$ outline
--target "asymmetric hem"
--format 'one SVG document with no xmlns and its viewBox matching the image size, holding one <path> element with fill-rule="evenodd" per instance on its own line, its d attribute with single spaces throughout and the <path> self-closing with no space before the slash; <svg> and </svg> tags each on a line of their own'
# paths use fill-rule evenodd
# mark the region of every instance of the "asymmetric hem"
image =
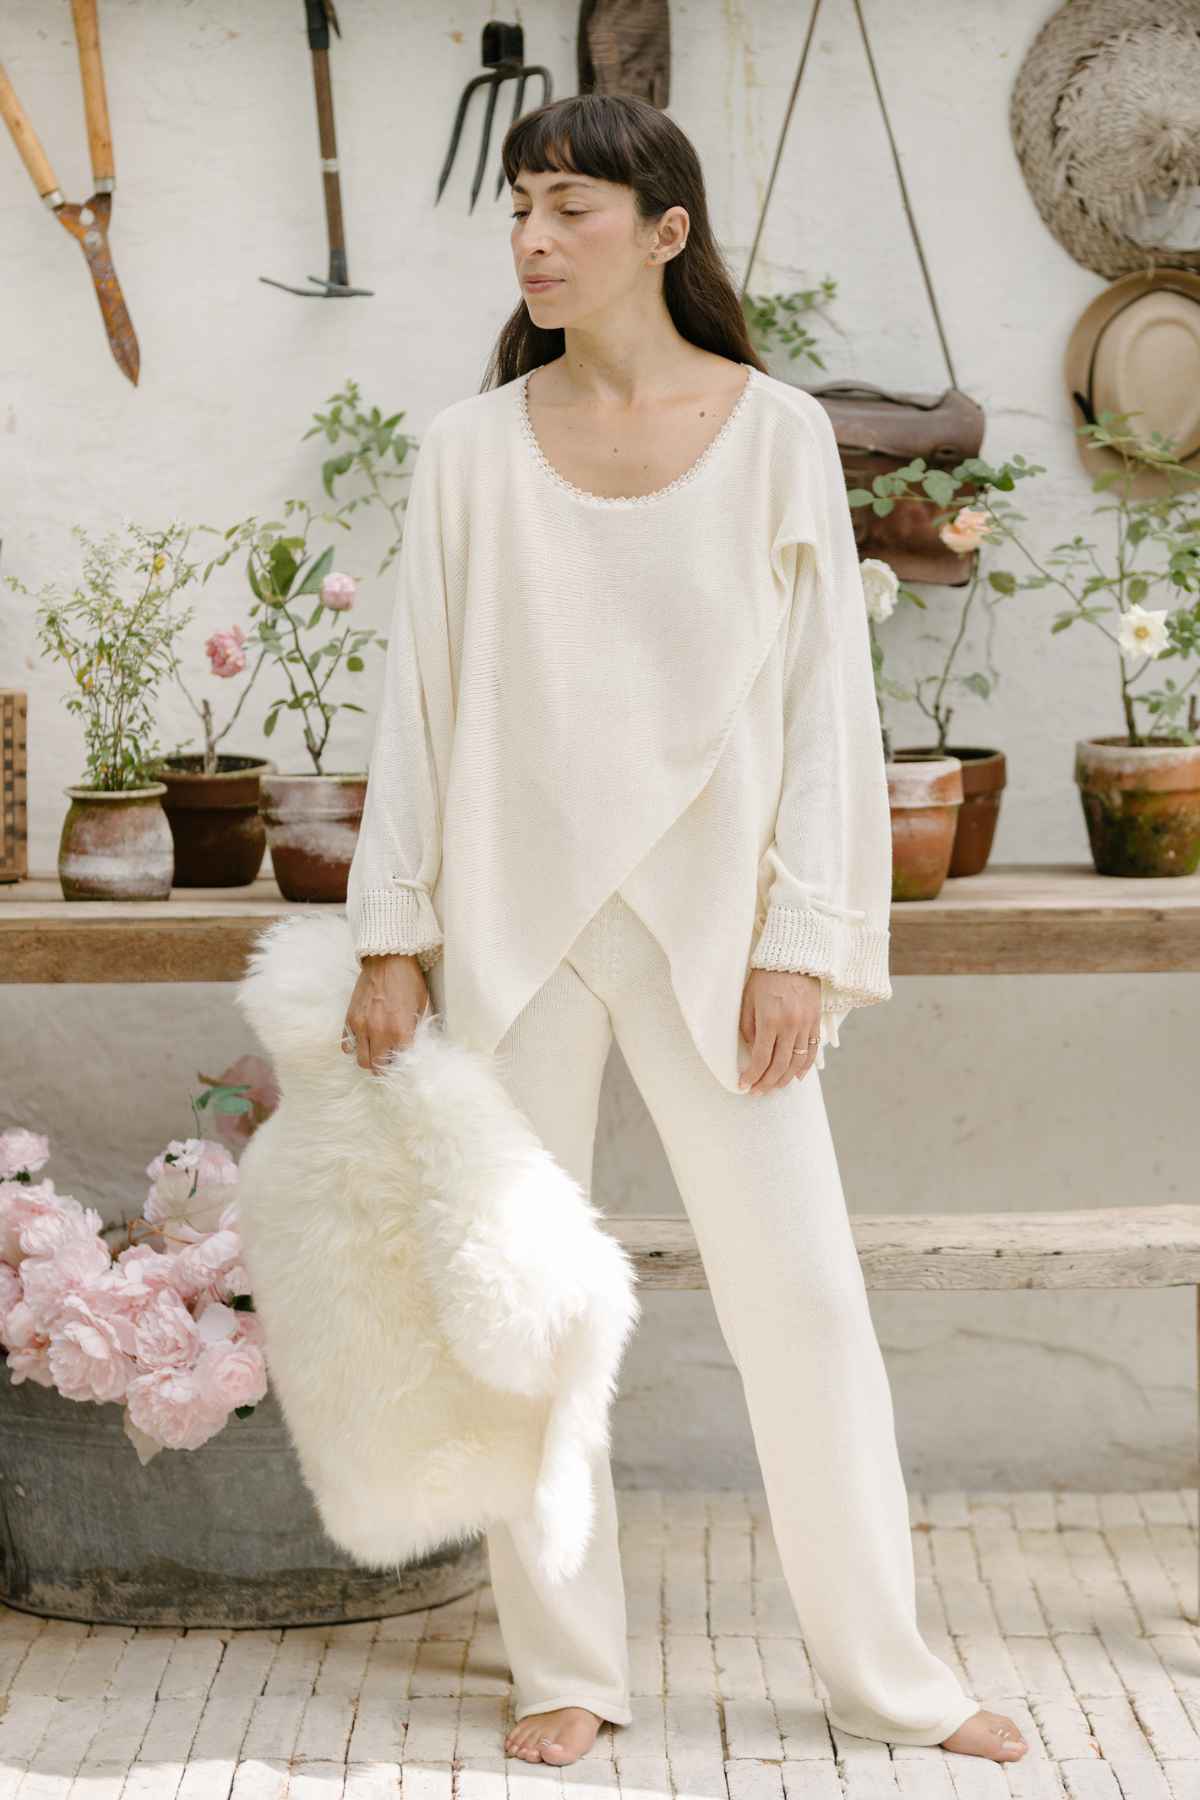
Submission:
<svg viewBox="0 0 1200 1800">
<path fill-rule="evenodd" d="M 646 496 L 595 496 L 564 479 L 545 458 L 529 420 L 525 376 L 444 407 L 424 434 L 411 489 L 366 799 L 346 903 L 357 956 L 403 951 L 444 962 L 446 1027 L 462 1041 L 490 1052 L 607 897 L 619 891 L 661 943 L 691 1036 L 717 1081 L 734 1092 L 748 1053 L 737 1028 L 750 967 L 811 972 L 822 979 L 820 1068 L 849 1010 L 887 999 L 892 826 L 858 554 L 832 425 L 816 398 L 747 364 L 745 385 L 713 440 L 684 474 Z"/>
</svg>

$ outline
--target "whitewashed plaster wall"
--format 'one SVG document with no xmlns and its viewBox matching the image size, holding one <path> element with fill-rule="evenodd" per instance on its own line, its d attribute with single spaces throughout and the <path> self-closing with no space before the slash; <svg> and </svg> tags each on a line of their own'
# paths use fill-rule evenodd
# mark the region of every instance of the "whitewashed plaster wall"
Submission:
<svg viewBox="0 0 1200 1800">
<path fill-rule="evenodd" d="M 515 300 L 506 196 L 465 207 L 481 112 L 476 100 L 448 192 L 431 203 L 459 89 L 477 68 L 484 3 L 368 0 L 345 6 L 333 63 L 351 274 L 374 298 L 300 301 L 258 281 L 325 272 L 325 238 L 308 52 L 295 0 L 104 0 L 102 26 L 118 177 L 112 247 L 143 354 L 136 391 L 114 368 L 79 251 L 40 204 L 7 139 L 0 143 L 0 538 L 0 568 L 33 586 L 78 573 L 70 529 L 182 518 L 221 524 L 299 492 L 320 503 L 314 446 L 300 443 L 313 411 L 350 376 L 418 434 L 439 406 L 478 389 L 489 345 Z M 851 1211 L 1063 1207 L 1192 1197 L 1198 1144 L 1193 1080 L 1197 977 L 902 978 L 891 1004 L 852 1017 L 823 1080 Z M 1026 507 L 1043 548 L 1079 527 L 1090 494 L 1075 457 L 1059 358 L 1071 322 L 1100 284 L 1047 235 L 1026 192 L 1007 134 L 1008 91 L 1049 0 L 863 0 L 864 17 L 957 378 L 987 409 L 986 455 L 1022 452 L 1050 467 Z M 1195 1423 L 1193 1299 L 1184 1289 L 1162 1295 L 874 1296 L 906 1471 L 915 1485 L 1144 1487 L 1192 1479 Z M 776 372 L 807 383 L 844 376 L 935 389 L 948 380 L 852 0 L 824 0 L 750 284 L 753 292 L 794 288 L 833 273 L 841 287 L 823 336 L 828 373 L 777 359 Z M 170 1137 L 189 1133 L 196 1071 L 217 1072 L 250 1045 L 225 986 L 1 989 L 0 1120 L 49 1132 L 57 1185 L 117 1216 L 141 1208 L 144 1164 Z M 993 702 L 962 704 L 955 728 L 1008 751 L 1011 773 L 995 850 L 996 861 L 1087 859 L 1071 749 L 1080 734 L 1121 729 L 1114 672 L 1098 634 L 1048 637 L 1049 606 L 1029 596 L 1008 611 L 997 646 L 1005 678 Z M 809 18 L 809 0 L 673 0 L 672 114 L 698 145 L 719 237 L 741 281 Z M 614 1463 L 619 1482 L 742 1484 L 758 1479 L 744 1401 L 706 1295 L 649 1295 L 615 1415 Z M 80 731 L 63 709 L 62 671 L 40 659 L 28 606 L 0 589 L 0 682 L 29 690 L 32 869 L 53 871 L 67 782 L 82 773 Z M 91 191 L 74 46 L 66 0 L 7 0 L 6 66 L 71 199 Z M 680 1201 L 641 1099 L 615 1053 L 606 1078 L 596 1169 L 596 1198 L 609 1211 L 675 1211 Z M 559 96 L 575 91 L 574 6 L 524 0 L 527 57 L 550 65 Z M 204 589 L 191 643 L 239 615 L 233 576 Z M 370 721 L 343 714 L 329 766 L 363 766 Z M 385 540 L 363 526 L 343 565 L 368 578 Z M 387 629 L 389 584 L 365 580 L 363 616 Z M 896 670 L 908 668 L 920 625 L 910 613 L 892 636 Z M 165 699 L 163 738 L 187 731 L 185 703 Z M 925 741 L 920 718 L 893 714 L 897 742 Z M 303 766 L 283 730 L 271 743 L 281 766 Z M 262 702 L 235 747 L 259 750 Z"/>
</svg>

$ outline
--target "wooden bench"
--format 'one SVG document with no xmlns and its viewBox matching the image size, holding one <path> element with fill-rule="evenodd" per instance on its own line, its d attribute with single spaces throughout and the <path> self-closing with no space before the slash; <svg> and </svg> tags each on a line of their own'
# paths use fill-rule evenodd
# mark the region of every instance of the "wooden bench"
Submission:
<svg viewBox="0 0 1200 1800">
<path fill-rule="evenodd" d="M 1160 880 L 1104 878 L 1087 865 L 1006 865 L 946 885 L 937 899 L 892 908 L 892 974 L 1102 973 L 1200 970 L 1200 875 Z M 1029 1212 L 851 1216 L 867 1287 L 873 1291 L 1134 1288 L 1195 1287 L 1200 1300 L 1200 1205 L 1172 1204 Z M 274 916 L 297 907 L 283 900 L 271 878 L 237 890 L 180 890 L 163 902 L 64 902 L 54 876 L 0 887 L 0 981 L 21 983 L 226 981 L 239 979 L 253 938 Z M 707 1285 L 690 1222 L 682 1216 L 609 1218 L 605 1224 L 628 1249 L 645 1288 L 701 1289 Z"/>
</svg>

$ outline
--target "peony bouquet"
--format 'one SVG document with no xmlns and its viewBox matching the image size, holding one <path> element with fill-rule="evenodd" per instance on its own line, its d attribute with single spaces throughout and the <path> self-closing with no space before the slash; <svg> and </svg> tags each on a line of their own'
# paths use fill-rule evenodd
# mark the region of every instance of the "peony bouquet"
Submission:
<svg viewBox="0 0 1200 1800">
<path fill-rule="evenodd" d="M 144 1465 L 163 1448 L 196 1449 L 219 1431 L 233 1412 L 243 1417 L 268 1391 L 260 1321 L 253 1309 L 237 1225 L 237 1165 L 225 1145 L 200 1137 L 174 1141 L 146 1167 L 151 1184 L 142 1216 L 122 1228 L 125 1246 L 115 1253 L 102 1234 L 102 1215 L 35 1177 L 50 1157 L 47 1138 L 20 1128 L 0 1132 L 0 1339 L 14 1384 L 29 1379 L 78 1401 L 124 1402 L 124 1428 Z"/>
</svg>

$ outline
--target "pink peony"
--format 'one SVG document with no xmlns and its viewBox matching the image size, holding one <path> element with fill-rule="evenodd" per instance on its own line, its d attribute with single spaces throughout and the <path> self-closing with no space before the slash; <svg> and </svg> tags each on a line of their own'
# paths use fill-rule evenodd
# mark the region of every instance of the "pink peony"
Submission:
<svg viewBox="0 0 1200 1800">
<path fill-rule="evenodd" d="M 258 1126 L 279 1106 L 280 1094 L 273 1067 L 267 1060 L 254 1053 L 246 1053 L 237 1059 L 215 1079 L 222 1085 L 233 1086 L 246 1085 L 242 1098 L 250 1103 L 250 1110 L 242 1113 L 218 1113 L 211 1116 L 210 1124 L 217 1138 L 232 1151 L 241 1151 Z"/>
<path fill-rule="evenodd" d="M 176 1287 L 185 1298 L 192 1298 L 219 1281 L 240 1262 L 242 1251 L 240 1236 L 234 1230 L 222 1230 L 211 1233 L 182 1249 L 176 1257 Z"/>
<path fill-rule="evenodd" d="M 9 1215 L 16 1228 L 19 1247 L 24 1257 L 53 1255 L 66 1243 L 76 1243 L 89 1248 L 99 1247 L 106 1263 L 111 1260 L 109 1252 L 98 1235 L 104 1222 L 95 1208 L 83 1208 L 72 1196 L 54 1195 L 49 1206 L 40 1198 L 35 1205 L 29 1205 L 19 1196 L 10 1206 Z M 32 1188 L 19 1189 L 19 1195 L 31 1195 L 36 1191 Z"/>
<path fill-rule="evenodd" d="M 145 1170 L 152 1183 L 142 1214 L 148 1223 L 170 1226 L 171 1236 L 192 1242 L 216 1228 L 219 1211 L 227 1205 L 237 1185 L 237 1164 L 223 1145 L 206 1139 L 171 1140 L 166 1151 L 152 1160 Z"/>
<path fill-rule="evenodd" d="M 240 1339 L 218 1342 L 208 1347 L 197 1362 L 195 1372 L 215 1404 L 219 1403 L 227 1414 L 237 1407 L 257 1404 L 267 1393 L 267 1377 L 265 1361 L 260 1348 L 255 1344 Z"/>
<path fill-rule="evenodd" d="M 48 1333 L 53 1330 L 70 1294 L 83 1294 L 85 1298 L 91 1283 L 111 1269 L 111 1259 L 105 1245 L 98 1239 L 88 1240 L 81 1238 L 66 1240 L 50 1254 L 27 1256 L 20 1267 L 25 1299 L 37 1331 Z"/>
<path fill-rule="evenodd" d="M 320 594 L 322 604 L 332 610 L 347 610 L 353 605 L 356 589 L 356 583 L 352 577 L 343 573 L 331 572 L 324 577 L 321 585 Z"/>
<path fill-rule="evenodd" d="M 134 1336 L 136 1359 L 143 1370 L 167 1367 L 186 1368 L 193 1365 L 203 1346 L 195 1321 L 178 1293 L 172 1289 L 162 1289 L 142 1308 L 135 1321 Z"/>
<path fill-rule="evenodd" d="M 6 1262 L 0 1262 L 0 1345 L 7 1346 L 9 1341 L 6 1328 L 8 1316 L 15 1307 L 22 1303 L 23 1297 L 22 1283 L 18 1271 Z"/>
<path fill-rule="evenodd" d="M 56 1194 L 53 1182 L 48 1179 L 36 1184 L 27 1184 L 8 1180 L 0 1181 L 0 1253 L 6 1262 L 12 1265 L 18 1264 L 23 1254 L 19 1234 L 21 1227 L 37 1212 L 56 1213 L 61 1205 L 61 1197 Z"/>
<path fill-rule="evenodd" d="M 943 542 L 956 553 L 966 554 L 977 549 L 983 541 L 990 527 L 990 516 L 985 510 L 965 507 L 959 509 L 954 518 L 940 528 L 939 535 Z"/>
<path fill-rule="evenodd" d="M 15 1386 L 27 1378 L 47 1388 L 53 1388 L 56 1384 L 48 1362 L 49 1339 L 37 1339 L 27 1347 L 10 1349 L 7 1360 L 11 1381 Z"/>
<path fill-rule="evenodd" d="M 114 1304 L 121 1303 L 126 1311 L 134 1311 L 156 1294 L 166 1289 L 177 1291 L 175 1276 L 175 1256 L 173 1252 L 164 1252 L 143 1243 L 127 1247 L 115 1259 L 114 1272 L 117 1282 Z"/>
<path fill-rule="evenodd" d="M 212 1391 L 209 1379 L 198 1374 L 197 1368 L 181 1369 L 168 1367 L 137 1374 L 130 1381 L 126 1398 L 129 1417 L 139 1430 L 165 1447 L 172 1449 L 197 1449 L 217 1433 L 226 1422 L 229 1410 Z"/>
<path fill-rule="evenodd" d="M 23 1172 L 32 1172 L 42 1167 L 49 1157 L 48 1139 L 43 1135 L 37 1134 L 22 1128 L 11 1128 L 0 1133 L 0 1180 L 9 1180 Z"/>
<path fill-rule="evenodd" d="M 50 1334 L 48 1363 L 56 1385 L 64 1397 L 79 1401 L 111 1402 L 123 1399 L 134 1368 L 132 1360 L 123 1352 L 113 1325 L 91 1309 L 82 1294 L 74 1293 L 67 1296 L 57 1323 Z"/>
<path fill-rule="evenodd" d="M 210 636 L 205 645 L 205 650 L 210 660 L 211 673 L 217 677 L 227 678 L 241 673 L 247 664 L 244 648 L 245 636 L 241 628 L 235 624 L 227 631 L 217 631 Z"/>
</svg>

